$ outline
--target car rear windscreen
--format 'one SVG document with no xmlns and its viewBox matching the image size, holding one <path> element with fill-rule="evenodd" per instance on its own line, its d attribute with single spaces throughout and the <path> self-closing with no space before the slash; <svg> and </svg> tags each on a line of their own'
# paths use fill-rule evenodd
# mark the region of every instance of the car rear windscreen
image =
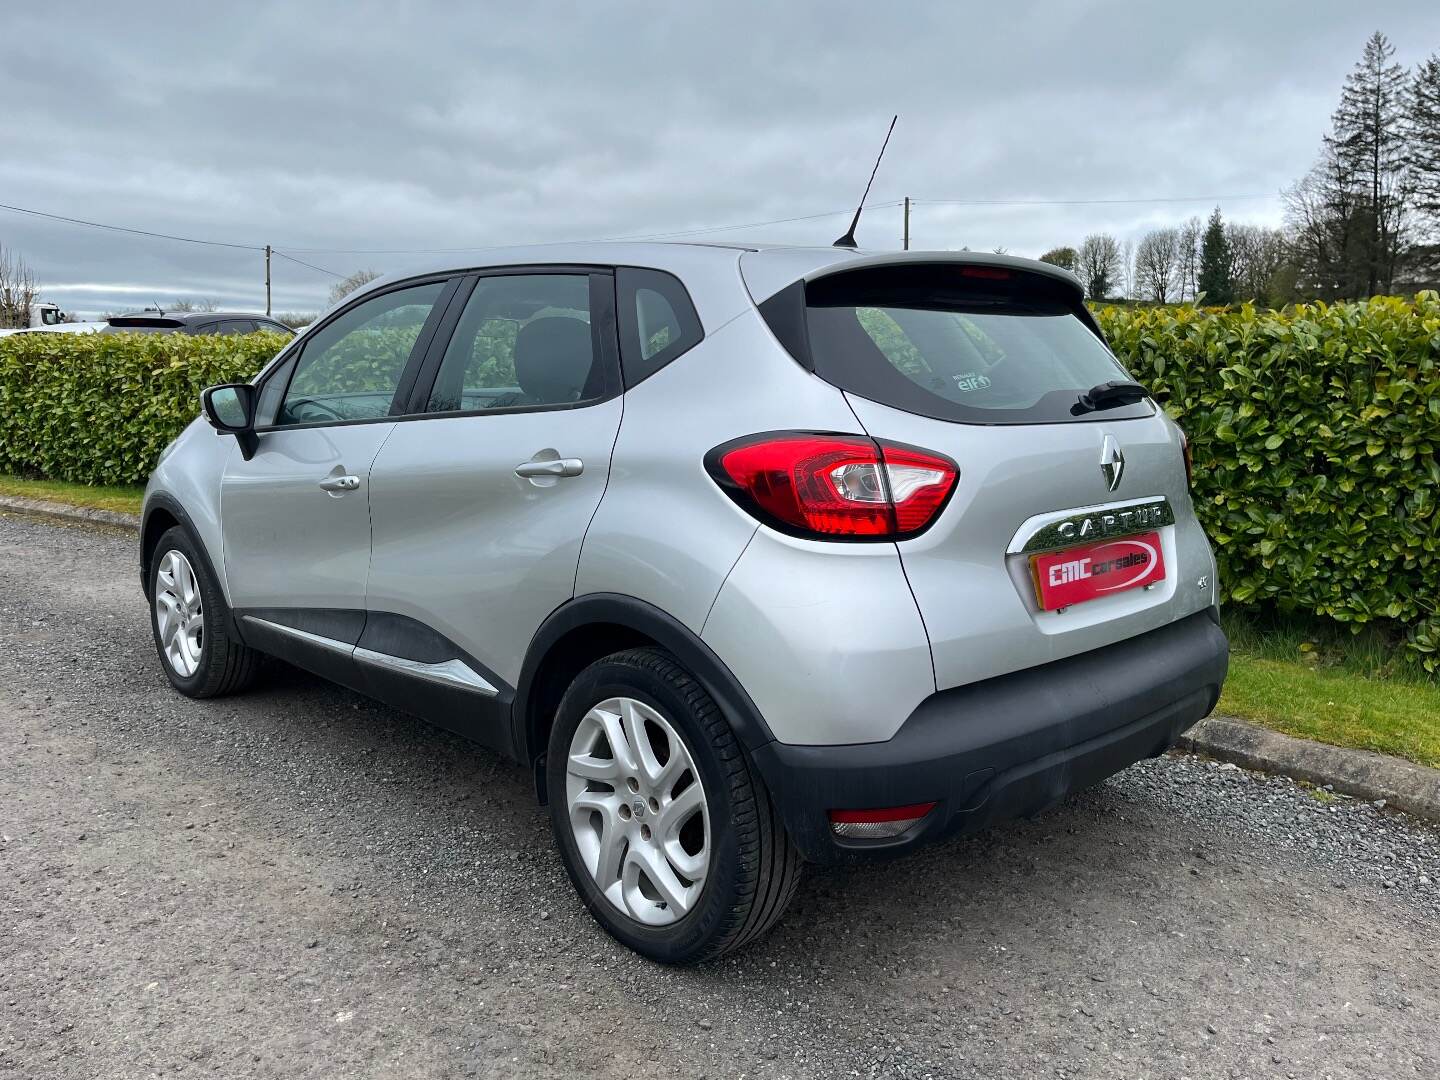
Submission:
<svg viewBox="0 0 1440 1080">
<path fill-rule="evenodd" d="M 1148 400 L 1095 412 L 1074 409 L 1080 396 L 1099 383 L 1130 378 L 1103 341 L 1070 285 L 1038 274 L 967 264 L 910 264 L 836 273 L 803 286 L 805 359 L 819 376 L 849 392 L 913 413 L 951 421 L 992 424 L 1109 420 L 1152 415 Z"/>
</svg>

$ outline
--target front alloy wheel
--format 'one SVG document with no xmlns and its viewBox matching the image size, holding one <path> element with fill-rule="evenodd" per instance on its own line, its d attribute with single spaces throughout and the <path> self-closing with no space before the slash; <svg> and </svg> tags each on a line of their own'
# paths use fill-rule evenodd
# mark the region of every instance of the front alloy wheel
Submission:
<svg viewBox="0 0 1440 1080">
<path fill-rule="evenodd" d="M 203 602 L 194 570 L 182 551 L 171 549 L 161 559 L 156 576 L 155 613 L 157 632 L 162 655 L 177 675 L 188 679 L 195 674 L 203 654 L 204 615 Z"/>
<path fill-rule="evenodd" d="M 260 663 L 260 655 L 229 634 L 226 602 L 197 545 L 186 530 L 176 525 L 163 534 L 149 556 L 149 590 L 153 637 L 166 677 L 179 692 L 193 698 L 207 698 L 239 691 L 252 682 Z"/>
</svg>

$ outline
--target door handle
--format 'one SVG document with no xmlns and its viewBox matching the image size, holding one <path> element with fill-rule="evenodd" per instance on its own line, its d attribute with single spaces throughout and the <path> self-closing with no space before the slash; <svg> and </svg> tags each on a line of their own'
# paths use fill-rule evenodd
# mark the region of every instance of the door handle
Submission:
<svg viewBox="0 0 1440 1080">
<path fill-rule="evenodd" d="M 319 483 L 319 487 L 328 492 L 342 492 L 355 490 L 359 488 L 361 482 L 359 477 L 351 474 L 327 478 Z"/>
<path fill-rule="evenodd" d="M 583 471 L 583 462 L 575 457 L 546 460 L 533 460 L 525 462 L 514 468 L 515 475 L 522 478 L 545 477 L 571 477 L 580 475 Z"/>
</svg>

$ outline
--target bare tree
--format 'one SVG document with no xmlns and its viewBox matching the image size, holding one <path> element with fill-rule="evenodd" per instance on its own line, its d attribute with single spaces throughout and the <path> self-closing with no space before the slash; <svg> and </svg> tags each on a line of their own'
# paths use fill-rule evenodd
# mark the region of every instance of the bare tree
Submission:
<svg viewBox="0 0 1440 1080">
<path fill-rule="evenodd" d="M 1086 236 L 1079 250 L 1076 272 L 1084 284 L 1087 297 L 1094 300 L 1103 300 L 1109 296 L 1117 283 L 1120 271 L 1120 245 L 1114 236 L 1103 232 Z"/>
<path fill-rule="evenodd" d="M 1179 275 L 1177 299 L 1181 301 L 1194 298 L 1198 293 L 1198 279 L 1201 243 L 1204 231 L 1204 224 L 1198 216 L 1192 216 L 1179 228 L 1179 242 L 1178 261 Z"/>
<path fill-rule="evenodd" d="M 1362 192 L 1357 174 L 1344 157 L 1327 142 L 1317 163 L 1303 179 L 1282 192 L 1293 251 L 1300 265 L 1300 287 L 1305 294 L 1330 299 L 1360 295 L 1364 289 Z"/>
<path fill-rule="evenodd" d="M 31 308 L 37 299 L 38 289 L 33 273 L 22 257 L 0 245 L 0 327 L 11 328 L 22 328 L 29 325 Z"/>
<path fill-rule="evenodd" d="M 213 298 L 198 297 L 186 299 L 175 299 L 165 310 L 178 313 L 195 312 L 212 312 L 219 309 L 219 301 Z"/>
<path fill-rule="evenodd" d="M 329 290 L 329 303 L 333 305 L 351 293 L 380 276 L 377 272 L 367 269 L 361 269 L 338 282 Z"/>
<path fill-rule="evenodd" d="M 1164 228 L 1145 233 L 1137 247 L 1135 268 L 1137 291 L 1146 299 L 1164 304 L 1173 300 L 1180 282 L 1181 234 L 1177 228 Z"/>
<path fill-rule="evenodd" d="M 1118 294 L 1124 298 L 1133 298 L 1136 293 L 1136 246 L 1134 240 L 1127 238 L 1121 246 L 1120 257 L 1120 271 L 1118 283 Z"/>
<path fill-rule="evenodd" d="M 1281 273 L 1291 262 L 1288 243 L 1282 230 L 1232 223 L 1225 226 L 1231 252 L 1233 290 L 1236 301 L 1251 300 L 1276 303 Z"/>
</svg>

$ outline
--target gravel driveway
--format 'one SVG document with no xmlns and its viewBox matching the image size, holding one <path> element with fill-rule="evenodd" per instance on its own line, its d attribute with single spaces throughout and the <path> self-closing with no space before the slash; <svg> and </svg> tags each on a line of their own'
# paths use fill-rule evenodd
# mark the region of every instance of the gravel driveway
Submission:
<svg viewBox="0 0 1440 1080">
<path fill-rule="evenodd" d="M 0 1076 L 139 1078 L 164 1074 L 322 1078 L 512 1076 L 674 1077 L 1435 1077 L 1440 1074 L 1440 839 L 1434 831 L 1346 800 L 1325 801 L 1294 785 L 1183 757 L 1145 763 L 1046 814 L 875 869 L 811 872 L 778 931 L 743 954 L 696 970 L 664 970 L 620 949 L 590 922 L 570 890 L 524 770 L 407 717 L 278 666 L 255 693 L 205 704 L 172 693 L 156 665 L 129 537 L 0 516 Z"/>
</svg>

